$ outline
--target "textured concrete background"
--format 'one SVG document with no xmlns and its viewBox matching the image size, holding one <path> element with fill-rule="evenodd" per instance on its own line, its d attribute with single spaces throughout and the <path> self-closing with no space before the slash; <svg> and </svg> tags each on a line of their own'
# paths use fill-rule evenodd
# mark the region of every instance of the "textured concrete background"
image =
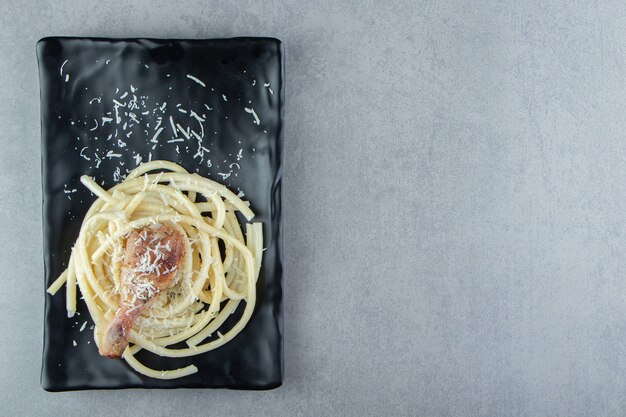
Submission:
<svg viewBox="0 0 626 417">
<path fill-rule="evenodd" d="M 119 0 L 111 3 L 52 1 L 27 4 L 0 0 L 0 247 L 0 335 L 0 402 L 5 415 L 248 416 L 252 415 L 613 416 L 626 414 L 626 288 L 625 271 L 626 159 L 626 5 L 620 1 L 570 1 L 546 6 L 545 1 L 467 1 L 346 2 L 341 6 L 329 1 L 164 2 L 158 7 L 148 0 Z M 39 112 L 35 41 L 46 35 L 185 37 L 195 38 L 266 34 L 284 40 L 287 50 L 287 100 L 285 142 L 285 329 L 286 375 L 283 388 L 268 392 L 204 390 L 45 393 L 39 386 L 43 308 Z"/>
</svg>

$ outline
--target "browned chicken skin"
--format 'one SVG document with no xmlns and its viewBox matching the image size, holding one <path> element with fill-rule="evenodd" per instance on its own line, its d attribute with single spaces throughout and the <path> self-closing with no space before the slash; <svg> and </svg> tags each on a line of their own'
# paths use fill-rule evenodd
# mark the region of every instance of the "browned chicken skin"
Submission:
<svg viewBox="0 0 626 417">
<path fill-rule="evenodd" d="M 128 337 L 135 321 L 145 306 L 161 292 L 172 285 L 177 274 L 179 265 L 185 254 L 184 237 L 178 232 L 172 228 L 164 225 L 160 225 L 133 230 L 126 240 L 122 269 L 121 304 L 114 318 L 101 335 L 99 350 L 100 355 L 115 359 L 120 358 L 128 344 Z"/>
</svg>

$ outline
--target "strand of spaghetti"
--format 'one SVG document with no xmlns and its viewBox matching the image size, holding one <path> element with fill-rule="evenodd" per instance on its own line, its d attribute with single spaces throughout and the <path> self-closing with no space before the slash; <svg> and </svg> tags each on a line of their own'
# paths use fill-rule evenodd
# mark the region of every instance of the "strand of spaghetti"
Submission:
<svg viewBox="0 0 626 417">
<path fill-rule="evenodd" d="M 189 347 L 194 347 L 209 337 L 222 326 L 222 325 L 236 309 L 241 301 L 239 300 L 230 300 L 222 310 L 218 316 L 213 320 L 200 332 L 193 336 L 188 338 L 186 342 Z"/>
<path fill-rule="evenodd" d="M 141 203 L 145 197 L 145 194 L 141 193 L 139 193 L 134 195 L 130 201 L 125 205 L 124 210 L 125 213 L 127 217 L 130 217 L 131 215 Z"/>
<path fill-rule="evenodd" d="M 227 220 L 225 225 L 225 229 L 232 235 L 243 243 L 244 243 L 243 233 L 242 232 L 236 217 L 235 213 L 229 212 L 227 215 Z M 227 265 L 225 260 L 225 271 L 228 272 L 226 281 L 229 288 L 235 281 L 237 276 L 241 274 L 238 261 L 235 262 L 235 255 L 233 250 L 233 255 L 231 259 L 229 264 Z M 240 292 L 244 289 L 240 289 L 239 292 Z"/>
<path fill-rule="evenodd" d="M 111 193 L 112 198 L 112 202 L 106 204 L 105 209 L 109 209 L 114 211 L 118 211 L 122 209 L 128 202 L 130 196 L 123 192 L 118 190 L 116 190 Z"/>
<path fill-rule="evenodd" d="M 93 291 L 84 280 L 82 271 L 79 267 L 76 270 L 76 279 L 84 300 L 88 308 L 91 318 L 94 320 L 96 327 L 102 327 L 105 322 L 103 312 L 97 305 Z M 74 264 L 78 261 L 74 260 Z"/>
<path fill-rule="evenodd" d="M 222 283 L 223 287 L 223 291 L 224 295 L 230 299 L 240 300 L 244 298 L 244 295 L 236 292 L 228 287 L 225 280 L 225 275 L 222 262 L 219 256 L 219 249 L 217 241 L 214 237 L 210 239 L 211 244 L 212 252 L 217 254 L 218 261 L 214 262 L 214 266 L 217 280 Z"/>
<path fill-rule="evenodd" d="M 122 285 L 122 270 L 121 272 L 123 253 L 122 255 L 121 245 L 115 245 L 113 249 L 109 259 L 109 272 L 112 282 L 114 291 L 118 291 Z M 93 261 L 91 262 L 95 263 L 98 261 Z"/>
<path fill-rule="evenodd" d="M 131 171 L 126 177 L 126 181 L 136 178 L 148 172 L 158 170 L 168 170 L 174 172 L 178 172 L 188 174 L 188 171 L 179 165 L 173 162 L 161 160 L 156 160 L 144 163 L 143 163 Z"/>
<path fill-rule="evenodd" d="M 241 268 L 241 263 L 240 258 L 236 258 L 232 265 L 229 273 L 232 277 L 231 276 L 232 282 L 228 285 L 233 287 L 237 292 L 245 293 L 246 286 L 242 284 L 244 284 L 246 280 L 246 273 Z"/>
<path fill-rule="evenodd" d="M 229 232 L 236 238 L 241 242 L 243 243 L 245 242 L 243 233 L 238 221 L 235 213 L 234 212 L 230 212 L 226 214 L 229 221 L 230 230 Z"/>
<path fill-rule="evenodd" d="M 76 277 L 74 273 L 74 269 L 73 254 L 72 254 L 69 261 L 67 271 L 66 294 L 66 308 L 68 317 L 74 317 L 76 310 Z"/>
<path fill-rule="evenodd" d="M 247 225 L 248 230 L 249 228 L 248 237 L 250 238 L 248 241 L 248 246 L 253 254 L 257 264 L 256 266 L 257 270 L 255 275 L 257 280 L 259 275 L 262 261 L 263 253 L 263 243 L 262 239 L 263 233 L 262 227 L 263 227 L 262 223 L 256 222 L 251 224 Z"/>
<path fill-rule="evenodd" d="M 98 281 L 107 291 L 111 287 L 110 282 L 107 278 L 105 270 L 104 271 L 105 266 L 102 260 L 92 264 L 92 269 L 96 278 L 97 283 Z M 109 270 L 112 266 L 114 265 L 109 265 Z M 112 281 L 115 283 L 115 277 Z M 111 262 L 107 259 L 106 261 Z"/>
<path fill-rule="evenodd" d="M 83 175 L 80 179 L 81 183 L 82 183 L 94 194 L 108 203 L 113 204 L 114 202 L 113 197 L 106 191 L 102 188 L 91 178 L 89 176 Z"/>
<path fill-rule="evenodd" d="M 173 328 L 185 326 L 183 327 L 188 328 L 187 322 L 190 318 L 184 315 L 172 317 L 168 315 L 160 315 L 156 312 L 153 311 L 149 317 L 141 316 L 137 319 L 136 323 L 141 327 L 146 329 L 150 329 L 154 327 L 158 327 L 162 328 L 166 326 Z M 205 304 L 201 302 L 196 302 L 195 304 L 189 307 L 189 311 L 193 314 L 191 318 L 193 324 L 200 320 L 204 312 L 203 309 Z"/>
<path fill-rule="evenodd" d="M 224 245 L 225 247 L 225 254 L 223 262 L 225 272 L 227 272 L 230 268 L 234 259 L 234 251 L 232 245 L 227 244 L 229 245 Z"/>
<path fill-rule="evenodd" d="M 161 371 L 150 368 L 140 363 L 128 349 L 123 353 L 123 357 L 129 365 L 136 371 L 144 375 L 155 378 L 162 379 L 176 379 L 196 373 L 198 370 L 196 366 L 192 365 L 174 370 Z"/>
<path fill-rule="evenodd" d="M 202 244 L 201 247 L 201 254 L 200 252 L 201 261 L 200 268 L 195 276 L 199 277 L 193 287 L 193 292 L 197 297 L 201 292 L 203 287 L 208 279 L 208 271 L 211 265 L 214 261 L 214 259 L 219 258 L 219 251 L 215 256 L 210 245 Z M 201 232 L 201 243 L 209 239 L 208 235 L 204 232 Z"/>
<path fill-rule="evenodd" d="M 58 291 L 66 282 L 68 273 L 68 269 L 66 268 L 56 280 L 47 288 L 47 292 L 51 295 L 55 295 Z"/>
<path fill-rule="evenodd" d="M 198 202 L 196 203 L 195 203 L 200 212 L 211 212 L 216 210 L 216 206 L 211 202 Z M 227 201 L 225 202 L 224 202 L 226 210 L 229 211 L 234 211 L 238 208 L 231 203 Z M 248 207 L 249 207 L 249 202 L 245 201 L 244 200 L 244 204 Z"/>
<path fill-rule="evenodd" d="M 75 262 L 82 273 L 84 279 L 94 291 L 94 296 L 98 298 L 105 303 L 108 308 L 115 309 L 117 308 L 117 303 L 108 296 L 96 278 L 90 262 L 87 250 L 86 239 L 92 236 L 88 233 L 83 233 L 81 227 L 81 231 L 73 252 L 73 256 L 76 256 Z"/>
</svg>

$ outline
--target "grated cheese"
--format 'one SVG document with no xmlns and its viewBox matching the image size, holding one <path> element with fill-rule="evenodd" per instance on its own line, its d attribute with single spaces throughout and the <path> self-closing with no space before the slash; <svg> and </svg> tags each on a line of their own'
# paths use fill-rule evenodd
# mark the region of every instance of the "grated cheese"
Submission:
<svg viewBox="0 0 626 417">
<path fill-rule="evenodd" d="M 185 139 L 190 139 L 190 136 L 188 132 L 179 125 L 181 124 L 176 124 L 176 126 L 181 133 L 187 138 Z"/>
<path fill-rule="evenodd" d="M 89 148 L 86 146 L 82 148 L 79 154 L 81 157 L 88 161 L 92 160 L 90 159 L 92 158 L 87 157 L 84 153 L 85 150 Z"/>
<path fill-rule="evenodd" d="M 177 134 L 177 128 L 175 124 L 172 116 L 169 116 L 169 119 L 170 123 L 174 136 L 178 135 Z"/>
<path fill-rule="evenodd" d="M 161 132 L 162 132 L 164 128 L 162 127 L 158 129 L 151 140 L 149 141 L 153 143 L 158 143 L 157 139 Z"/>
<path fill-rule="evenodd" d="M 194 81 L 199 84 L 203 87 L 206 87 L 206 84 L 197 78 L 189 74 L 187 74 L 186 77 Z"/>
<path fill-rule="evenodd" d="M 260 125 L 260 120 L 257 115 L 253 108 L 249 108 L 245 107 L 244 109 L 246 113 L 252 114 L 254 118 L 254 123 L 258 125 Z"/>
<path fill-rule="evenodd" d="M 60 68 L 60 74 L 62 77 L 63 73 L 63 69 L 65 65 L 66 65 L 69 60 L 65 60 L 62 64 Z"/>
</svg>

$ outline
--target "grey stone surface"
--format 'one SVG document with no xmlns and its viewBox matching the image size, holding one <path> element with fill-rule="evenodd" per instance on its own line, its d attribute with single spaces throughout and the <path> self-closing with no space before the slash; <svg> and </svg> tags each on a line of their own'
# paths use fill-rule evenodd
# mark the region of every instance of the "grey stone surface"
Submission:
<svg viewBox="0 0 626 417">
<path fill-rule="evenodd" d="M 63 415 L 238 416 L 424 415 L 441 416 L 611 416 L 626 414 L 626 291 L 624 246 L 626 242 L 626 94 L 626 5 L 619 1 L 489 1 L 474 3 L 459 0 L 387 2 L 245 1 L 231 2 L 173 1 L 155 6 L 148 0 L 101 2 L 44 1 L 27 3 L 0 0 L 0 248 L 0 335 L 0 414 L 15 416 Z M 46 393 L 39 386 L 43 307 L 39 110 L 35 42 L 46 35 L 185 37 L 276 36 L 286 43 L 287 102 L 285 141 L 284 236 L 285 250 L 285 386 L 270 392 L 203 390 Z"/>
</svg>

